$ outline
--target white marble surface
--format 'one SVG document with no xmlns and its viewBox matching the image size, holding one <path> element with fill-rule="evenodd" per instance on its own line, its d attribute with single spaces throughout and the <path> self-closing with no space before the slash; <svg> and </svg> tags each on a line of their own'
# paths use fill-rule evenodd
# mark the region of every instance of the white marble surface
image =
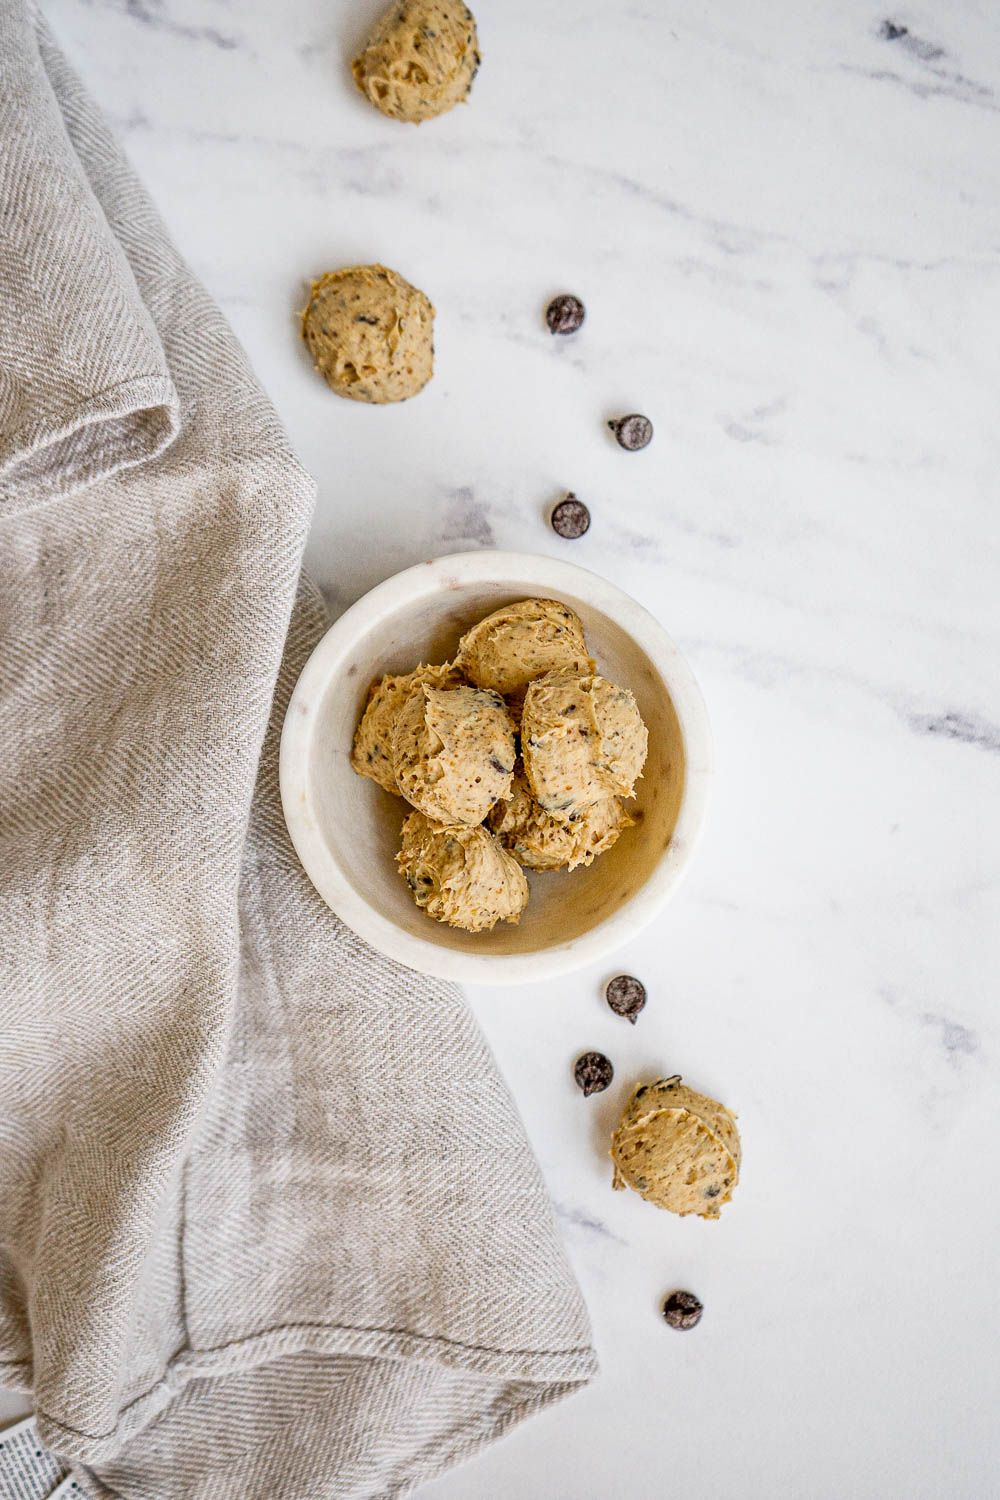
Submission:
<svg viewBox="0 0 1000 1500">
<path fill-rule="evenodd" d="M 882 9 L 872 0 L 682 3 L 508 0 L 478 7 L 484 63 L 471 106 L 416 130 L 380 118 L 351 89 L 344 62 L 380 5 L 373 0 L 45 0 L 60 38 L 121 132 L 183 250 L 228 313 L 321 489 L 309 560 L 337 610 L 389 573 L 428 554 L 492 545 L 559 554 L 603 572 L 654 610 L 692 660 L 714 717 L 719 775 L 708 834 L 687 885 L 654 929 L 620 956 L 650 986 L 650 1006 L 634 1031 L 604 1009 L 598 971 L 535 989 L 471 996 L 518 1100 L 553 1193 L 594 1320 L 603 1378 L 424 1491 L 428 1500 L 776 1500 L 984 1500 L 999 1493 L 997 1328 L 1000 804 L 998 329 L 1000 325 L 1000 13 L 983 0 Z M 438 305 L 438 374 L 419 400 L 391 410 L 338 402 L 312 374 L 295 335 L 303 278 L 338 264 L 381 258 L 417 282 Z M 629 1081 L 675 1069 L 738 1109 L 745 1141 L 745 1179 L 720 1224 L 675 1220 L 610 1189 L 604 1133 Z M 569 1081 L 570 1060 L 591 1045 L 608 1051 L 619 1071 L 612 1093 L 585 1102 Z M 593 507 L 587 539 L 562 544 L 545 527 L 546 506 L 570 486 Z M 578 338 L 554 341 L 540 323 L 546 297 L 567 288 L 586 299 L 588 322 Z M 708 1310 L 695 1333 L 675 1334 L 657 1317 L 660 1294 L 678 1284 L 698 1291 Z M 601 422 L 622 408 L 648 411 L 658 431 L 646 453 L 619 452 Z"/>
</svg>

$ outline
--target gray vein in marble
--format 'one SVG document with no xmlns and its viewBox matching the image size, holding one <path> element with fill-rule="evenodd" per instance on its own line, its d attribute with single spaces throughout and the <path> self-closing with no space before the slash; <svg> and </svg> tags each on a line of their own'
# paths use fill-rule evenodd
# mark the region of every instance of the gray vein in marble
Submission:
<svg viewBox="0 0 1000 1500">
<path fill-rule="evenodd" d="M 933 61 L 944 56 L 944 49 L 934 44 L 929 43 L 912 34 L 907 27 L 886 18 L 880 25 L 878 34 L 882 40 L 898 43 L 902 49 L 912 53 L 923 61 Z"/>
<path fill-rule="evenodd" d="M 971 746 L 995 754 L 1000 754 L 1000 726 L 978 716 L 956 711 L 947 711 L 937 714 L 909 714 L 908 719 L 909 727 L 919 734 L 937 736 Z"/>
<path fill-rule="evenodd" d="M 629 1243 L 607 1227 L 604 1222 L 580 1208 L 568 1206 L 554 1200 L 553 1205 L 557 1217 L 561 1222 L 621 1245 Z"/>
<path fill-rule="evenodd" d="M 972 1056 L 980 1050 L 980 1038 L 976 1032 L 947 1016 L 931 1012 L 924 1012 L 920 1018 L 923 1024 L 940 1032 L 940 1041 L 951 1061 L 957 1063 L 963 1057 Z"/>
<path fill-rule="evenodd" d="M 207 43 L 221 50 L 250 52 L 245 39 L 232 33 L 223 32 L 212 26 L 182 23 L 165 14 L 161 0 L 97 0 L 101 8 L 114 10 L 146 27 L 188 40 Z M 85 4 L 94 5 L 96 0 L 84 0 Z"/>
<path fill-rule="evenodd" d="M 742 443 L 758 443 L 764 445 L 770 445 L 778 442 L 777 438 L 766 430 L 765 422 L 771 417 L 780 415 L 787 409 L 788 401 L 786 397 L 779 398 L 753 407 L 746 415 L 744 419 L 723 418 L 723 429 L 729 438 Z M 727 544 L 732 545 L 732 540 L 728 539 Z"/>
<path fill-rule="evenodd" d="M 927 83 L 886 68 L 870 69 L 848 64 L 841 64 L 841 71 L 880 82 L 890 82 L 921 99 L 944 97 L 993 111 L 1000 111 L 993 89 L 977 82 L 962 73 L 937 65 L 948 56 L 944 48 L 913 34 L 905 25 L 886 18 L 881 24 L 877 34 L 879 39 L 916 61 L 936 81 Z"/>
<path fill-rule="evenodd" d="M 472 486 L 460 486 L 449 492 L 450 497 L 437 538 L 444 542 L 471 542 L 480 547 L 493 547 L 496 543 L 494 531 L 488 516 L 486 504 L 477 499 Z"/>
<path fill-rule="evenodd" d="M 694 657 L 711 655 L 734 662 L 746 680 L 766 689 L 785 688 L 791 678 L 809 678 L 851 688 L 871 696 L 895 713 L 911 732 L 923 736 L 940 738 L 993 754 L 1000 754 L 1000 726 L 977 714 L 954 709 L 944 709 L 931 713 L 917 711 L 911 700 L 859 673 L 836 667 L 813 663 L 806 665 L 774 652 L 756 650 L 702 638 L 696 639 L 687 637 L 683 648 Z"/>
</svg>

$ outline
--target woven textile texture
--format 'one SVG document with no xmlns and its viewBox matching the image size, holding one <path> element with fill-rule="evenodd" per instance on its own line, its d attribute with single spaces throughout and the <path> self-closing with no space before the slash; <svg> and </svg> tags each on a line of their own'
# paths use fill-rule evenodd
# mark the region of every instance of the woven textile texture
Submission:
<svg viewBox="0 0 1000 1500">
<path fill-rule="evenodd" d="M 0 0 L 0 1068 L 0 1382 L 32 1391 L 42 1434 L 90 1496 L 140 1500 L 284 1500 L 398 1495 L 593 1374 L 588 1323 L 516 1112 L 459 993 L 382 960 L 331 916 L 297 867 L 280 818 L 275 763 L 283 702 L 325 621 L 321 602 L 299 576 L 314 493 L 223 319 L 175 253 L 145 194 L 37 16 L 22 0 Z"/>
</svg>

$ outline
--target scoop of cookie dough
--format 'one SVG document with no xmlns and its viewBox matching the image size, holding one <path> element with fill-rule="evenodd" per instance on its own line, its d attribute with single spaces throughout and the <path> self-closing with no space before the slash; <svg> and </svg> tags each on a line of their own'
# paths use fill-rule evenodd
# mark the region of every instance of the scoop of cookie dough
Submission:
<svg viewBox="0 0 1000 1500">
<path fill-rule="evenodd" d="M 735 1118 L 722 1104 L 683 1085 L 679 1076 L 639 1087 L 627 1105 L 612 1138 L 610 1153 L 614 1162 L 614 1188 L 631 1187 L 653 1204 L 682 1216 L 694 1213 L 704 1218 L 718 1218 L 721 1206 L 729 1201 L 738 1182 L 741 1157 L 741 1145 Z"/>
<path fill-rule="evenodd" d="M 398 787 L 407 800 L 434 821 L 447 824 L 479 824 L 496 801 L 510 790 L 515 757 L 514 728 L 501 698 L 494 693 L 471 687 L 435 688 L 424 684 L 410 694 L 397 718 L 392 743 L 392 768 Z"/>
<path fill-rule="evenodd" d="M 408 696 L 419 686 L 426 685 L 437 688 L 451 688 L 462 684 L 462 676 L 453 664 L 421 665 L 408 674 L 382 676 L 371 684 L 365 709 L 355 734 L 351 756 L 352 767 L 359 774 L 375 781 L 385 790 L 401 796 L 392 768 L 392 743 L 396 720 Z"/>
<path fill-rule="evenodd" d="M 469 630 L 460 640 L 457 659 L 468 678 L 479 686 L 492 689 L 506 696 L 521 696 L 531 680 L 552 670 L 566 669 L 582 673 L 592 673 L 595 664 L 588 654 L 581 620 L 566 605 L 551 599 L 529 599 L 498 609 Z"/>
<path fill-rule="evenodd" d="M 581 865 L 589 865 L 597 855 L 612 847 L 624 829 L 632 826 L 633 821 L 616 797 L 605 797 L 570 822 L 559 821 L 546 812 L 535 800 L 523 772 L 516 772 L 510 794 L 499 801 L 489 815 L 488 824 L 503 845 L 522 866 L 538 870 L 573 869 Z"/>
<path fill-rule="evenodd" d="M 397 273 L 379 264 L 329 271 L 312 283 L 308 304 L 302 314 L 302 334 L 317 370 L 336 393 L 353 400 L 382 404 L 404 400 L 418 393 L 432 377 L 434 308 L 426 296 Z"/>
<path fill-rule="evenodd" d="M 457 825 L 446 826 L 430 821 L 422 812 L 413 812 L 403 824 L 402 846 L 396 861 L 417 902 L 433 919 L 472 932 L 492 929 L 499 920 L 516 924 L 528 901 L 529 887 L 520 866 L 483 826 Z"/>
<path fill-rule="evenodd" d="M 538 678 L 527 687 L 521 723 L 522 749 L 526 776 L 533 796 L 545 811 L 568 822 L 610 795 L 632 796 L 647 753 L 647 733 L 632 693 L 596 675 L 584 675 L 571 671 L 554 671 Z"/>
<path fill-rule="evenodd" d="M 363 52 L 352 62 L 352 72 L 358 88 L 384 115 L 416 124 L 445 112 L 467 98 L 480 62 L 474 17 L 461 0 L 396 0 L 378 22 Z"/>
</svg>

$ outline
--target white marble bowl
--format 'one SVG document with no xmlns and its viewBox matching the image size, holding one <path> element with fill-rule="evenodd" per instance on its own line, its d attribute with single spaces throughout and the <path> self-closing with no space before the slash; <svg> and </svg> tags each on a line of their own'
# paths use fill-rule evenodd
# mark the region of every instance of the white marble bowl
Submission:
<svg viewBox="0 0 1000 1500">
<path fill-rule="evenodd" d="M 287 826 L 302 864 L 321 896 L 346 923 L 376 948 L 416 970 L 469 983 L 496 985 L 540 980 L 605 958 L 649 922 L 679 883 L 702 823 L 711 768 L 711 739 L 703 698 L 684 659 L 656 621 L 636 601 L 590 571 L 542 556 L 476 550 L 409 568 L 373 589 L 342 615 L 318 644 L 297 682 L 284 723 L 280 759 L 281 794 Z M 406 672 L 420 662 L 450 660 L 462 631 L 499 606 L 528 597 L 554 597 L 579 613 L 600 673 L 632 690 L 649 731 L 649 754 L 636 801 L 627 804 L 642 817 L 587 869 L 529 874 L 531 900 L 518 925 L 500 924 L 490 933 L 469 934 L 437 923 L 416 906 L 394 862 L 408 805 L 352 771 L 348 756 L 370 682 L 380 674 Z"/>
</svg>

